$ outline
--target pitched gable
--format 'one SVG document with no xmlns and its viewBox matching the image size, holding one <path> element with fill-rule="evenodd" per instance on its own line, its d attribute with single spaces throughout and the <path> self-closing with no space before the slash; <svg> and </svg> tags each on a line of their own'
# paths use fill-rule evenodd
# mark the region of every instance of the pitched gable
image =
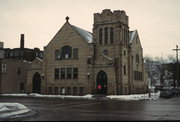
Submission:
<svg viewBox="0 0 180 122">
<path fill-rule="evenodd" d="M 36 68 L 34 69 L 41 68 L 42 68 L 43 60 L 42 60 L 37 57 L 31 62 L 29 69 L 33 69 Z"/>
<path fill-rule="evenodd" d="M 142 48 L 139 36 L 137 30 L 133 30 L 135 31 L 130 31 L 129 34 L 129 44 L 134 45 L 139 45 L 140 48 Z"/>
<path fill-rule="evenodd" d="M 87 43 L 92 43 L 92 33 L 89 32 L 85 30 L 70 24 L 69 22 L 66 22 L 55 35 L 52 39 L 47 46 L 54 40 L 59 40 L 60 35 L 61 36 L 64 36 L 64 34 L 62 34 L 62 31 L 67 32 L 69 28 L 70 30 L 72 28 L 79 36 L 83 38 L 83 40 Z"/>
</svg>

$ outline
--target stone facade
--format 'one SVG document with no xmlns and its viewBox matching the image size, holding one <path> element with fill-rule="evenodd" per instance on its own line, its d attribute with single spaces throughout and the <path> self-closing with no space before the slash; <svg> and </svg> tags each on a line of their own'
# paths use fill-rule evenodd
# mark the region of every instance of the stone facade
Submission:
<svg viewBox="0 0 180 122">
<path fill-rule="evenodd" d="M 143 51 L 138 34 L 137 30 L 133 31 L 129 31 L 128 17 L 124 11 L 117 10 L 112 12 L 110 9 L 106 9 L 99 13 L 95 13 L 94 15 L 93 34 L 87 31 L 70 24 L 68 16 L 66 19 L 66 22 L 53 38 L 48 45 L 44 47 L 44 60 L 36 60 L 32 62 L 30 67 L 28 71 L 27 86 L 27 92 L 34 92 L 36 87 L 38 88 L 40 93 L 47 94 L 60 94 L 73 95 L 96 94 L 105 94 L 109 95 L 124 94 L 143 93 L 146 92 L 146 87 L 144 69 L 143 55 Z M 40 77 L 38 81 L 38 77 Z M 38 82 L 37 86 L 36 82 Z"/>
</svg>

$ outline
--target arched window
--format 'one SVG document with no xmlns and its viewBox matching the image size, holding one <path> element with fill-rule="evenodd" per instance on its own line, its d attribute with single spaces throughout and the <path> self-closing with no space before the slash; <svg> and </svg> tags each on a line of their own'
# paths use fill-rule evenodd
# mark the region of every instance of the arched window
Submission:
<svg viewBox="0 0 180 122">
<path fill-rule="evenodd" d="M 104 30 L 104 44 L 108 44 L 108 37 L 109 39 L 108 34 L 108 27 L 105 27 Z"/>
<path fill-rule="evenodd" d="M 72 47 L 68 46 L 65 46 L 61 48 L 61 58 L 63 59 L 67 59 L 71 58 L 72 54 Z"/>
<path fill-rule="evenodd" d="M 136 54 L 136 63 L 139 64 L 139 56 L 140 55 Z"/>
<path fill-rule="evenodd" d="M 114 30 L 111 26 L 110 31 L 110 44 L 113 44 L 114 42 Z"/>
<path fill-rule="evenodd" d="M 102 30 L 103 32 L 102 28 L 100 29 L 99 30 L 99 45 L 102 45 Z"/>
</svg>

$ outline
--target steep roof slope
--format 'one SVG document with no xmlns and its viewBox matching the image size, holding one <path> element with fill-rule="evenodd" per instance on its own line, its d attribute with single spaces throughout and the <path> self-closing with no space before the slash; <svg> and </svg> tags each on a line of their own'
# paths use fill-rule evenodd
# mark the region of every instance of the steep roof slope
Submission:
<svg viewBox="0 0 180 122">
<path fill-rule="evenodd" d="M 141 47 L 142 48 L 140 39 L 138 33 L 138 31 L 136 30 L 132 31 L 129 31 L 129 44 L 134 44 L 132 45 L 137 44 Z M 137 42 L 138 42 L 139 43 L 137 43 Z"/>
<path fill-rule="evenodd" d="M 81 36 L 82 37 L 89 43 L 92 43 L 92 33 L 89 32 L 85 30 L 80 28 L 73 25 L 70 25 L 76 30 L 74 31 L 78 32 Z"/>
</svg>

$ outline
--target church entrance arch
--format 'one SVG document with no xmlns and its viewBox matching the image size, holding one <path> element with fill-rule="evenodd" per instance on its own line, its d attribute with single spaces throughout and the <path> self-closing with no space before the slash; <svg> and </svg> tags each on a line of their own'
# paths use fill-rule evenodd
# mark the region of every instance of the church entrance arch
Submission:
<svg viewBox="0 0 180 122">
<path fill-rule="evenodd" d="M 97 94 L 105 94 L 106 96 L 107 92 L 107 76 L 105 72 L 104 71 L 100 71 L 97 76 L 97 84 L 96 82 L 97 88 Z"/>
<path fill-rule="evenodd" d="M 33 77 L 33 82 L 32 87 L 33 85 L 32 92 L 35 93 L 41 93 L 41 78 L 40 74 L 36 72 Z"/>
</svg>

